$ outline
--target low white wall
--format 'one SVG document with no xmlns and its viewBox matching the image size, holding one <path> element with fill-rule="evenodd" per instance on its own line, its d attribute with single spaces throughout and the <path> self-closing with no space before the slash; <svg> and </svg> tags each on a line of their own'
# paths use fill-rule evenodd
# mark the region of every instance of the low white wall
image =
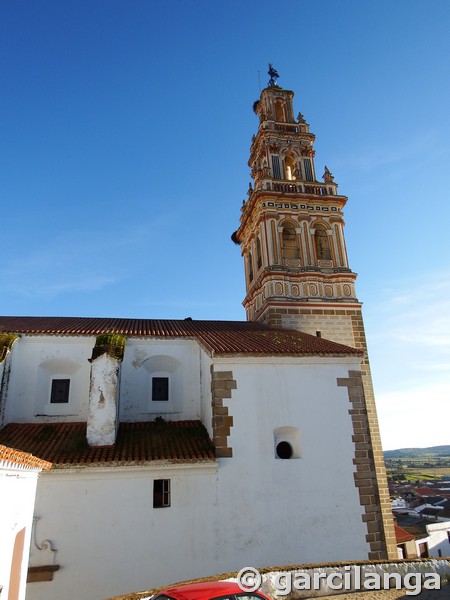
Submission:
<svg viewBox="0 0 450 600">
<path fill-rule="evenodd" d="M 450 580 L 450 559 L 419 559 L 421 560 L 387 561 L 352 563 L 325 564 L 273 567 L 250 573 L 246 570 L 249 577 L 240 577 L 240 573 L 219 574 L 206 579 L 208 581 L 224 581 L 237 582 L 258 589 L 273 600 L 295 600 L 303 598 L 325 597 L 347 593 L 353 594 L 364 591 L 375 591 L 374 584 L 380 582 L 379 590 L 398 587 L 396 582 L 403 583 L 413 597 L 418 594 L 418 589 L 439 589 Z M 153 588 L 139 593 L 131 592 L 116 598 L 109 598 L 106 600 L 148 600 L 164 588 Z M 310 582 L 309 589 L 300 589 Z M 177 586 L 177 582 L 173 581 L 168 585 Z M 195 579 L 181 583 L 195 583 Z M 260 579 L 256 585 L 255 574 Z"/>
<path fill-rule="evenodd" d="M 330 596 L 346 593 L 356 593 L 364 591 L 373 591 L 405 587 L 413 598 L 423 589 L 440 589 L 441 585 L 450 579 L 450 564 L 448 560 L 383 562 L 346 565 L 342 563 L 338 565 L 298 568 L 274 569 L 262 574 L 261 591 L 274 600 L 284 599 L 289 600 Z M 232 582 L 237 580 L 231 577 Z"/>
</svg>

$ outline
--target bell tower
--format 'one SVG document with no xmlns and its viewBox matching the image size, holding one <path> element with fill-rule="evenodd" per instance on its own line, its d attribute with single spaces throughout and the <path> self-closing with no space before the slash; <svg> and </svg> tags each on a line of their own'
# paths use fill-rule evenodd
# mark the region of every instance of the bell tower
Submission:
<svg viewBox="0 0 450 600">
<path fill-rule="evenodd" d="M 328 309 L 334 307 L 340 310 L 359 307 L 354 288 L 355 275 L 349 267 L 345 245 L 343 211 L 347 198 L 337 193 L 338 187 L 326 166 L 321 183 L 316 176 L 313 145 L 315 137 L 302 115 L 294 117 L 293 102 L 294 93 L 279 87 L 272 76 L 268 87 L 263 90 L 259 100 L 255 102 L 254 109 L 259 119 L 258 133 L 252 138 L 249 163 L 253 183 L 249 184 L 248 199 L 243 205 L 240 226 L 235 236 L 241 246 L 245 264 L 246 296 L 243 303 L 248 320 L 258 320 L 270 325 L 294 328 L 333 339 L 325 320 L 321 319 L 303 318 L 314 308 Z"/>
<path fill-rule="evenodd" d="M 240 245 L 245 267 L 246 295 L 243 302 L 248 320 L 262 322 L 272 327 L 297 330 L 360 349 L 364 354 L 359 372 L 349 372 L 349 379 L 338 381 L 338 385 L 348 386 L 348 395 L 353 407 L 350 411 L 354 423 L 355 463 L 355 485 L 359 488 L 361 504 L 367 507 L 368 539 L 372 548 L 368 559 L 397 558 L 397 550 L 368 357 L 361 307 L 355 292 L 356 274 L 350 269 L 345 244 L 343 211 L 348 198 L 338 193 L 338 186 L 329 169 L 325 166 L 322 181 L 317 181 L 314 145 L 315 138 L 301 112 L 295 118 L 293 104 L 294 93 L 277 85 L 278 73 L 269 65 L 270 80 L 253 107 L 259 121 L 258 131 L 252 138 L 249 162 L 253 182 L 249 184 L 248 199 L 243 202 L 239 227 L 231 238 Z M 362 387 L 358 391 L 354 386 L 358 378 Z"/>
</svg>

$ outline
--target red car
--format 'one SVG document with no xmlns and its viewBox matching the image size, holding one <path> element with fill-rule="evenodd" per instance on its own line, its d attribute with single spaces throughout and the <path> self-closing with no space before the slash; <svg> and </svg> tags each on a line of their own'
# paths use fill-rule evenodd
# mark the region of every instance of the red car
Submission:
<svg viewBox="0 0 450 600">
<path fill-rule="evenodd" d="M 271 600 L 260 592 L 245 592 L 239 587 L 237 583 L 231 582 L 213 581 L 211 582 L 204 582 L 178 585 L 164 589 L 153 596 L 151 600 Z"/>
</svg>

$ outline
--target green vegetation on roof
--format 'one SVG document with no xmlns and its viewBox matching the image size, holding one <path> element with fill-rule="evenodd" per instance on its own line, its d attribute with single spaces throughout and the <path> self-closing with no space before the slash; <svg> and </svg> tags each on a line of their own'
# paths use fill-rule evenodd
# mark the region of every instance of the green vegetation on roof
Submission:
<svg viewBox="0 0 450 600">
<path fill-rule="evenodd" d="M 14 343 L 19 337 L 18 335 L 9 333 L 0 334 L 0 363 L 2 363 L 6 357 L 8 351 L 11 350 Z"/>
<path fill-rule="evenodd" d="M 104 354 L 106 354 L 121 361 L 123 360 L 126 342 L 126 337 L 119 334 L 103 334 L 98 336 L 97 336 L 91 359 L 91 361 Z"/>
</svg>

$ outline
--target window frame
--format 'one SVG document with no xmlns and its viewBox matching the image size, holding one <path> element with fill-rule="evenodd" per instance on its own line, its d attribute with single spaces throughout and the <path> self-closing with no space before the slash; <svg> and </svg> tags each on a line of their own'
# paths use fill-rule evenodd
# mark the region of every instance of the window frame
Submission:
<svg viewBox="0 0 450 600">
<path fill-rule="evenodd" d="M 170 398 L 170 378 L 167 376 L 152 376 L 151 393 L 151 398 L 152 402 L 169 402 Z M 161 382 L 165 381 L 164 390 L 165 392 L 164 397 L 155 397 L 157 391 L 155 384 L 157 382 L 161 383 Z"/>
<path fill-rule="evenodd" d="M 49 403 L 52 405 L 68 405 L 70 401 L 70 385 L 71 381 L 70 378 L 52 378 L 51 381 L 50 392 L 50 396 Z M 63 395 L 65 399 L 61 400 L 56 399 L 57 397 Z M 58 386 L 61 386 L 58 391 Z"/>
<path fill-rule="evenodd" d="M 171 506 L 171 479 L 153 479 L 153 508 L 167 508 Z M 158 490 L 159 484 L 161 484 L 161 490 Z"/>
</svg>

